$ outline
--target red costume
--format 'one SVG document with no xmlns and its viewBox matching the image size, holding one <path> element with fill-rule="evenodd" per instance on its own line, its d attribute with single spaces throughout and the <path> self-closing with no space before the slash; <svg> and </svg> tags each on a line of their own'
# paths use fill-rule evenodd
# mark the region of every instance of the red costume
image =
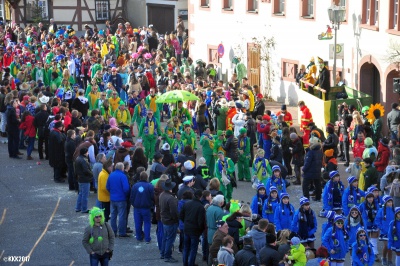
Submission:
<svg viewBox="0 0 400 266">
<path fill-rule="evenodd" d="M 360 141 L 357 138 L 354 142 L 353 153 L 354 158 L 362 158 L 363 152 L 365 148 L 364 140 Z"/>
<path fill-rule="evenodd" d="M 232 119 L 237 112 L 236 108 L 232 108 L 228 110 L 226 120 L 226 127 L 227 131 L 229 129 L 233 129 L 233 125 L 234 126 L 232 122 Z"/>
<path fill-rule="evenodd" d="M 285 122 L 290 126 L 294 125 L 293 124 L 293 122 L 292 115 L 288 112 L 286 112 L 284 116 L 284 120 L 283 118 L 284 122 Z M 277 112 L 276 116 L 278 117 L 282 114 L 280 110 L 279 112 Z"/>
<path fill-rule="evenodd" d="M 374 163 L 376 169 L 380 172 L 384 172 L 389 162 L 390 152 L 390 150 L 387 145 L 385 145 L 380 141 L 379 140 L 378 149 L 378 155 L 376 160 Z"/>
<path fill-rule="evenodd" d="M 300 107 L 300 109 L 302 112 L 300 122 L 301 120 L 300 127 L 300 131 L 303 132 L 303 144 L 304 148 L 308 147 L 309 145 L 310 132 L 311 132 L 308 126 L 309 123 L 313 122 L 312 114 L 306 105 L 304 105 Z"/>
</svg>

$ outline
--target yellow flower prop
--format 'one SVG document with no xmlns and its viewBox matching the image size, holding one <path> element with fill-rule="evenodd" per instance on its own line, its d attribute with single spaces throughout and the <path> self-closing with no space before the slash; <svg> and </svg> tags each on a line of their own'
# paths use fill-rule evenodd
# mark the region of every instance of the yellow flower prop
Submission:
<svg viewBox="0 0 400 266">
<path fill-rule="evenodd" d="M 368 114 L 366 117 L 370 122 L 372 125 L 375 120 L 374 113 L 373 115 L 374 111 L 374 110 L 379 109 L 381 114 L 381 117 L 385 116 L 384 115 L 384 106 L 383 106 L 379 103 L 375 104 L 371 104 L 370 107 Z"/>
</svg>

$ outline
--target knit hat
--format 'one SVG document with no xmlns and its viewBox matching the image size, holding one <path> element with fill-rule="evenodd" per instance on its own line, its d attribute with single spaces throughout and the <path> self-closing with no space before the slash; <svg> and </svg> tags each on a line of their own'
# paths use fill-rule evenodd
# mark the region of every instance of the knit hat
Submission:
<svg viewBox="0 0 400 266">
<path fill-rule="evenodd" d="M 367 192 L 371 192 L 371 193 L 375 191 L 379 191 L 379 189 L 375 186 L 370 186 L 367 190 Z"/>
<path fill-rule="evenodd" d="M 276 192 L 278 192 L 277 188 L 275 186 L 271 186 L 269 192 L 270 194 L 275 191 Z"/>
<path fill-rule="evenodd" d="M 334 218 L 336 214 L 335 211 L 329 211 L 327 212 L 325 217 L 329 220 L 335 219 Z"/>
<path fill-rule="evenodd" d="M 301 197 L 300 200 L 300 206 L 304 206 L 303 205 L 308 203 L 309 205 L 310 202 L 308 198 L 306 197 Z"/>
<path fill-rule="evenodd" d="M 395 215 L 397 215 L 397 213 L 400 213 L 400 207 L 396 207 L 395 210 Z"/>
<path fill-rule="evenodd" d="M 393 201 L 393 198 L 391 196 L 387 195 L 386 195 L 382 197 L 383 205 L 387 205 L 385 204 L 389 201 Z"/>
<path fill-rule="evenodd" d="M 353 210 L 355 210 L 359 212 L 360 214 L 360 211 L 358 207 L 358 206 L 355 205 L 350 208 L 350 212 Z"/>
<path fill-rule="evenodd" d="M 358 181 L 356 177 L 355 176 L 351 176 L 347 178 L 348 182 L 348 184 L 352 184 L 353 182 L 357 180 Z"/>
<path fill-rule="evenodd" d="M 361 233 L 362 232 L 366 233 L 365 229 L 363 227 L 359 227 L 356 232 L 357 235 Z"/>
<path fill-rule="evenodd" d="M 292 245 L 299 245 L 300 243 L 300 239 L 298 237 L 294 237 L 290 240 Z"/>
<path fill-rule="evenodd" d="M 385 178 L 389 175 L 393 173 L 397 173 L 395 172 L 397 171 L 395 167 L 391 165 L 388 165 L 385 170 L 385 174 L 381 177 L 384 178 L 385 176 Z"/>
<path fill-rule="evenodd" d="M 265 186 L 261 183 L 260 182 L 257 186 L 257 190 L 258 192 L 261 188 L 262 189 L 266 190 Z"/>
<path fill-rule="evenodd" d="M 218 228 L 222 227 L 225 223 L 225 221 L 221 220 L 217 221 L 216 224 L 217 228 Z"/>
<path fill-rule="evenodd" d="M 324 153 L 326 157 L 333 157 L 334 151 L 333 149 L 329 149 L 324 152 Z"/>
<path fill-rule="evenodd" d="M 271 119 L 269 115 L 263 115 L 262 120 L 270 121 L 270 119 Z"/>
<path fill-rule="evenodd" d="M 267 244 L 271 244 L 276 242 L 276 236 L 273 234 L 268 233 L 266 236 L 266 242 Z"/>
<path fill-rule="evenodd" d="M 280 195 L 280 200 L 281 200 L 286 197 L 289 198 L 289 194 L 284 192 L 283 191 Z"/>
<path fill-rule="evenodd" d="M 187 160 L 186 162 L 185 160 L 184 167 L 186 170 L 191 170 L 193 169 L 195 165 L 193 161 L 189 160 Z"/>
<path fill-rule="evenodd" d="M 298 137 L 299 136 L 295 133 L 291 133 L 290 135 L 290 139 L 293 140 L 297 139 Z"/>
<path fill-rule="evenodd" d="M 272 172 L 278 171 L 281 172 L 281 169 L 279 165 L 274 165 L 272 168 Z"/>
<path fill-rule="evenodd" d="M 233 135 L 233 131 L 230 129 L 229 128 L 226 132 L 226 136 L 228 137 Z"/>
<path fill-rule="evenodd" d="M 343 221 L 346 219 L 341 215 L 335 215 L 334 218 L 334 223 L 335 223 L 341 220 Z"/>
<path fill-rule="evenodd" d="M 247 133 L 247 129 L 245 128 L 241 128 L 239 131 L 240 134 L 242 135 L 246 133 Z"/>
<path fill-rule="evenodd" d="M 337 176 L 341 176 L 340 175 L 338 171 L 331 171 L 329 174 L 330 179 L 331 179 Z"/>
<path fill-rule="evenodd" d="M 369 137 L 367 137 L 364 141 L 365 146 L 372 146 L 373 144 L 373 140 Z"/>
</svg>

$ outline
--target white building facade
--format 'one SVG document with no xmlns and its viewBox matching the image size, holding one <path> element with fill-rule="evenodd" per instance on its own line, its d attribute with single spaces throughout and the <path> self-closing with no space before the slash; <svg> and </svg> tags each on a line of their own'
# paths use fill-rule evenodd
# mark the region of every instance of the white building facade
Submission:
<svg viewBox="0 0 400 266">
<path fill-rule="evenodd" d="M 301 64 L 308 65 L 311 57 L 320 57 L 329 63 L 329 69 L 332 70 L 333 60 L 329 58 L 329 45 L 334 43 L 334 39 L 328 40 L 319 40 L 318 35 L 327 30 L 327 25 L 332 26 L 329 20 L 327 9 L 333 4 L 344 6 L 346 10 L 346 21 L 340 25 L 337 35 L 337 44 L 343 44 L 343 59 L 337 60 L 337 72 L 348 86 L 366 93 L 372 96 L 374 102 L 380 102 L 384 104 L 386 113 L 390 111 L 391 102 L 398 102 L 399 95 L 393 92 L 393 78 L 399 77 L 398 66 L 387 63 L 385 59 L 390 41 L 400 42 L 400 9 L 399 0 L 324 0 L 197 0 L 190 0 L 189 5 L 189 19 L 190 55 L 194 60 L 201 58 L 219 65 L 225 75 L 225 80 L 229 80 L 234 66 L 231 62 L 234 56 L 239 56 L 247 67 L 249 80 L 252 85 L 259 84 L 262 91 L 266 94 L 270 88 L 269 95 L 275 100 L 289 104 L 295 105 L 299 99 L 297 93 L 298 87 L 295 82 L 295 76 Z M 273 84 L 266 89 L 265 69 L 261 66 L 266 63 L 262 60 L 263 54 L 254 55 L 254 43 L 253 38 L 261 39 L 264 37 L 269 38 L 273 37 L 275 42 L 275 49 L 271 52 L 270 73 L 273 77 Z M 219 44 L 223 44 L 225 53 L 221 59 L 215 53 Z"/>
</svg>

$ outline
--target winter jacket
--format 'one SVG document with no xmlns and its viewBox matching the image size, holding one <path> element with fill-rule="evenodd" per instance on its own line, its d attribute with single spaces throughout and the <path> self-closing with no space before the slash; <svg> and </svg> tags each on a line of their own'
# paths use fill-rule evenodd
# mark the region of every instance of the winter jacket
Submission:
<svg viewBox="0 0 400 266">
<path fill-rule="evenodd" d="M 49 163 L 51 167 L 61 167 L 61 168 L 66 166 L 65 160 L 64 145 L 66 137 L 63 133 L 56 129 L 53 129 L 50 133 L 48 142 L 49 142 L 48 146 L 49 152 L 48 156 L 49 158 Z"/>
<path fill-rule="evenodd" d="M 276 178 L 273 174 L 268 180 L 266 186 L 266 191 L 269 191 L 271 186 L 275 186 L 276 187 L 278 191 L 278 195 L 280 195 L 282 193 L 286 193 L 286 185 L 285 180 L 282 179 L 284 178 Z"/>
<path fill-rule="evenodd" d="M 303 166 L 304 164 L 304 148 L 301 140 L 299 139 L 301 138 L 298 138 L 292 142 L 291 147 L 293 148 L 292 151 L 292 164 L 299 166 Z"/>
<path fill-rule="evenodd" d="M 277 232 L 284 229 L 291 229 L 291 223 L 293 220 L 295 210 L 292 204 L 288 203 L 289 204 L 285 204 L 281 203 L 279 203 L 275 210 L 273 222 L 276 228 L 275 229 Z"/>
<path fill-rule="evenodd" d="M 336 233 L 333 233 L 334 227 L 328 229 L 325 233 L 323 237 L 322 245 L 327 248 L 328 252 L 332 251 L 330 250 L 335 250 L 335 254 L 330 254 L 330 259 L 344 260 L 348 251 L 349 248 L 348 241 L 345 236 L 343 229 L 340 229 L 335 226 L 336 227 L 335 229 Z"/>
<path fill-rule="evenodd" d="M 184 233 L 186 234 L 200 236 L 203 232 L 205 228 L 206 212 L 204 207 L 200 200 L 195 198 L 195 199 L 187 201 L 183 206 L 180 212 L 179 217 L 184 223 Z"/>
<path fill-rule="evenodd" d="M 239 232 L 243 227 L 242 223 L 241 223 L 235 219 L 236 220 L 231 220 L 227 219 L 226 222 L 228 225 L 229 226 L 228 233 L 234 240 L 237 246 L 238 244 L 238 247 L 240 243 L 239 240 L 240 236 L 240 232 Z M 230 216 L 229 214 L 227 218 Z M 224 218 L 223 219 L 224 221 Z"/>
<path fill-rule="evenodd" d="M 355 158 L 363 158 L 363 152 L 365 148 L 364 139 L 363 141 L 359 141 L 358 139 L 354 141 L 353 152 L 354 159 Z"/>
<path fill-rule="evenodd" d="M 375 184 L 380 185 L 378 181 L 379 180 L 378 173 L 375 167 L 371 166 L 369 166 L 365 172 L 364 175 L 365 185 L 363 190 L 365 191 L 371 186 Z"/>
<path fill-rule="evenodd" d="M 255 265 L 257 264 L 256 253 L 255 249 L 250 245 L 244 245 L 243 249 L 238 252 L 235 256 L 235 259 L 233 265 L 236 266 L 242 266 Z"/>
<path fill-rule="evenodd" d="M 182 184 L 179 189 L 177 195 L 178 200 L 181 200 L 183 195 L 186 191 L 192 191 L 190 192 L 194 193 L 194 190 L 190 187 L 184 184 Z"/>
<path fill-rule="evenodd" d="M 388 234 L 388 249 L 395 249 L 396 251 L 400 251 L 400 220 L 399 220 L 396 219 L 391 222 L 390 222 Z"/>
<path fill-rule="evenodd" d="M 207 208 L 206 213 L 206 218 L 208 231 L 207 235 L 208 239 L 208 243 L 211 245 L 213 238 L 213 236 L 217 229 L 216 223 L 219 219 L 220 221 L 224 215 L 224 212 L 221 207 L 213 204 L 212 204 Z"/>
<path fill-rule="evenodd" d="M 20 123 L 19 128 L 25 130 L 24 135 L 32 138 L 36 136 L 36 129 L 34 125 L 34 117 L 31 115 L 29 115 L 25 117 L 25 121 Z"/>
<path fill-rule="evenodd" d="M 345 216 L 348 216 L 350 210 L 354 205 L 358 206 L 361 204 L 361 200 L 365 197 L 365 192 L 358 188 L 348 186 L 344 191 L 342 198 L 342 205 L 343 211 Z"/>
<path fill-rule="evenodd" d="M 273 160 L 277 161 L 281 163 L 283 162 L 283 155 L 282 146 L 279 144 L 275 143 L 275 141 L 273 141 L 271 149 L 271 152 L 270 159 Z"/>
<path fill-rule="evenodd" d="M 131 190 L 130 197 L 130 201 L 131 205 L 135 208 L 144 209 L 149 209 L 153 207 L 154 205 L 154 188 L 152 184 L 146 181 L 141 180 L 134 185 Z"/>
<path fill-rule="evenodd" d="M 392 221 L 395 219 L 394 208 L 388 207 L 384 207 L 380 208 L 374 221 L 374 224 L 380 229 L 380 233 L 383 238 L 386 238 L 387 236 L 390 223 Z M 386 213 L 383 212 L 386 210 Z"/>
<path fill-rule="evenodd" d="M 312 238 L 316 237 L 314 235 L 318 227 L 316 216 L 313 210 L 310 208 L 308 213 L 302 212 L 300 212 L 300 209 L 296 210 L 291 225 L 291 231 L 292 231 L 298 234 L 300 239 L 304 241 L 301 242 L 308 242 L 304 240 L 307 240 L 308 238 Z M 306 216 L 307 213 L 309 218 L 310 217 L 311 217 L 313 226 L 309 226 L 311 221 L 305 220 Z"/>
<path fill-rule="evenodd" d="M 126 201 L 128 196 L 130 192 L 130 189 L 127 177 L 126 176 L 123 171 L 117 169 L 109 175 L 106 186 L 107 189 L 110 193 L 110 200 L 115 202 Z"/>
<path fill-rule="evenodd" d="M 256 253 L 257 261 L 260 262 L 260 252 L 262 248 L 266 245 L 266 233 L 257 229 L 253 229 L 247 233 L 251 236 L 253 240 L 253 244 L 256 251 Z"/>
<path fill-rule="evenodd" d="M 275 210 L 279 203 L 279 202 L 278 198 L 274 199 L 269 200 L 271 201 L 265 200 L 262 211 L 262 216 L 264 219 L 268 219 L 271 223 L 274 221 L 274 216 Z"/>
<path fill-rule="evenodd" d="M 318 143 L 310 145 L 306 154 L 304 162 L 304 166 L 302 170 L 304 173 L 304 178 L 313 179 L 320 179 L 321 177 L 321 171 L 323 159 L 323 153 L 321 149 L 321 144 Z"/>
<path fill-rule="evenodd" d="M 101 226 L 94 225 L 93 227 L 89 225 L 85 228 L 84 237 L 83 235 L 82 243 L 87 253 L 90 254 L 94 252 L 99 255 L 103 255 L 107 250 L 112 251 L 114 248 L 114 243 L 115 237 L 114 232 L 109 224 L 107 222 Z M 88 242 L 93 236 L 93 243 Z M 100 242 L 99 237 L 103 237 Z"/>
<path fill-rule="evenodd" d="M 222 145 L 222 147 L 226 152 L 226 157 L 230 158 L 235 164 L 238 162 L 239 155 L 238 144 L 238 140 L 236 137 L 232 136 L 228 138 L 227 138 L 226 142 Z"/>
<path fill-rule="evenodd" d="M 400 110 L 396 109 L 392 109 L 387 115 L 387 123 L 389 130 L 394 132 L 398 130 L 397 127 L 400 123 Z"/>
<path fill-rule="evenodd" d="M 337 135 L 334 133 L 330 134 L 329 134 L 324 142 L 324 151 L 329 149 L 333 149 L 334 151 L 334 157 L 337 157 L 338 153 L 338 149 L 337 147 L 339 143 L 339 139 Z"/>
<path fill-rule="evenodd" d="M 93 173 L 92 171 L 89 163 L 84 155 L 79 155 L 75 161 L 75 173 L 77 177 L 78 181 L 78 183 L 89 183 L 92 181 L 93 177 Z"/>
<path fill-rule="evenodd" d="M 273 246 L 269 244 L 266 244 L 260 251 L 260 264 L 264 265 L 273 266 L 278 266 L 279 264 L 279 257 L 280 257 L 276 246 Z"/>
<path fill-rule="evenodd" d="M 291 248 L 290 252 L 290 256 L 288 256 L 288 259 L 293 260 L 295 261 L 294 266 L 303 266 L 306 264 L 307 260 L 305 252 L 305 247 L 301 244 L 297 245 L 292 245 Z"/>
<path fill-rule="evenodd" d="M 387 145 L 382 144 L 382 142 L 379 142 L 378 147 L 378 155 L 376 160 L 374 163 L 374 165 L 377 171 L 380 172 L 384 172 L 389 162 L 390 152 L 390 150 Z"/>
<path fill-rule="evenodd" d="M 218 252 L 217 256 L 218 262 L 219 264 L 223 264 L 226 266 L 233 266 L 234 260 L 235 259 L 234 254 L 233 254 L 228 250 L 224 247 L 222 246 Z"/>
<path fill-rule="evenodd" d="M 357 230 L 361 227 L 363 227 L 361 223 L 361 221 L 362 217 L 360 216 L 355 219 L 351 217 L 350 218 L 345 220 L 344 227 L 345 229 L 348 233 L 349 237 L 348 242 L 350 248 L 357 240 L 356 236 L 357 232 Z"/>
<path fill-rule="evenodd" d="M 323 190 L 322 196 L 323 202 L 323 207 L 325 211 L 334 210 L 341 208 L 342 208 L 342 197 L 344 190 L 344 186 L 342 182 L 341 181 L 337 182 L 332 182 L 332 180 L 329 180 L 326 184 Z"/>
<path fill-rule="evenodd" d="M 210 256 L 212 259 L 217 258 L 217 256 L 221 246 L 222 246 L 222 242 L 223 238 L 227 236 L 229 234 L 226 234 L 220 230 L 217 230 L 213 236 L 212 240 L 212 244 L 210 245 L 209 252 Z M 232 247 L 233 250 L 235 254 L 237 253 L 238 249 L 237 245 L 234 243 Z"/>
<path fill-rule="evenodd" d="M 373 266 L 374 264 L 375 258 L 375 254 L 373 253 L 372 246 L 371 244 L 365 243 L 365 241 L 360 241 L 361 247 L 356 241 L 352 246 L 352 250 L 351 259 L 354 266 Z"/>
<path fill-rule="evenodd" d="M 377 204 L 374 200 L 374 208 L 370 208 L 368 212 L 367 205 L 368 203 L 366 199 L 359 207 L 359 209 L 362 215 L 362 217 L 365 229 L 371 230 L 372 229 L 377 229 L 377 227 L 374 222 L 375 219 L 380 207 L 379 204 Z"/>
<path fill-rule="evenodd" d="M 266 194 L 262 195 L 260 195 L 257 193 L 253 198 L 250 206 L 253 214 L 257 214 L 261 216 L 262 214 L 262 210 L 264 203 L 267 198 L 267 196 Z"/>
<path fill-rule="evenodd" d="M 161 220 L 163 224 L 168 225 L 178 224 L 179 220 L 178 205 L 178 199 L 172 194 L 168 191 L 163 191 L 160 195 L 159 199 Z"/>
</svg>

